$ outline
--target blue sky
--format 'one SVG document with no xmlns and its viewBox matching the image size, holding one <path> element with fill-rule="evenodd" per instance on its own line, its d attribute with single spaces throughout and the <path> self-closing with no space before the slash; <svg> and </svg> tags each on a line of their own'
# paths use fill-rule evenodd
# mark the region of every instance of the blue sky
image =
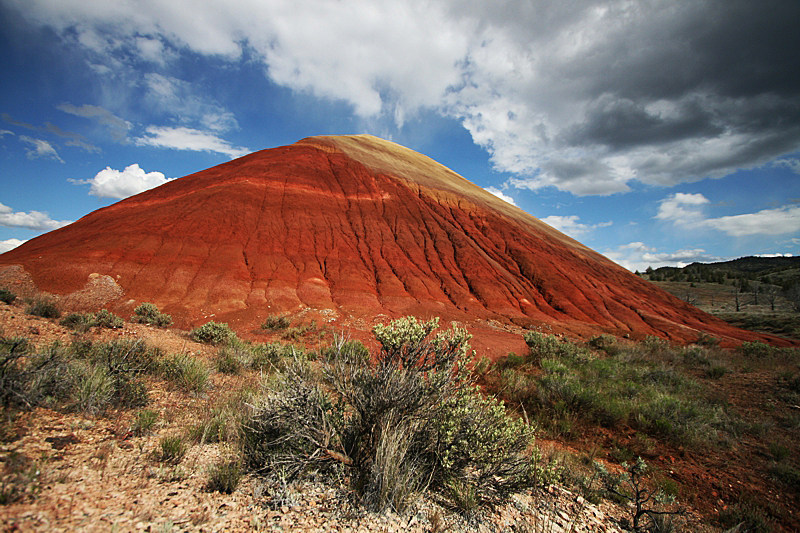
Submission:
<svg viewBox="0 0 800 533">
<path fill-rule="evenodd" d="M 127 196 L 256 150 L 284 145 L 312 135 L 371 133 L 418 150 L 631 269 L 729 259 L 746 255 L 800 253 L 800 36 L 800 4 L 795 0 L 633 1 L 498 0 L 397 0 L 390 2 L 359 0 L 158 0 L 0 0 L 0 252 Z"/>
</svg>

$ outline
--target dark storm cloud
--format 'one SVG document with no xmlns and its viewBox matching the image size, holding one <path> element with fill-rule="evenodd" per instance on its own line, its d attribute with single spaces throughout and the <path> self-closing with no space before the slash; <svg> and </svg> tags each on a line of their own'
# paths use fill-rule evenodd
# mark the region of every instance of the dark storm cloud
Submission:
<svg viewBox="0 0 800 533">
<path fill-rule="evenodd" d="M 272 82 L 322 98 L 344 101 L 362 119 L 392 121 L 397 128 L 418 110 L 429 109 L 461 121 L 476 143 L 488 150 L 497 169 L 517 174 L 514 185 L 531 188 L 553 186 L 578 194 L 605 194 L 629 190 L 628 181 L 667 185 L 713 177 L 762 165 L 800 149 L 800 31 L 800 0 L 529 0 L 443 0 L 439 2 L 408 0 L 380 3 L 369 0 L 308 0 L 300 4 L 286 0 L 230 0 L 226 5 L 180 0 L 156 4 L 30 0 L 5 0 L 34 22 L 52 27 L 107 61 L 91 68 L 111 72 L 152 61 L 162 50 L 181 50 L 233 63 L 245 56 L 260 57 Z M 178 73 L 164 71 L 163 80 L 178 80 Z M 93 108 L 73 109 L 84 117 Z M 159 68 L 168 69 L 171 63 L 163 60 Z"/>
</svg>

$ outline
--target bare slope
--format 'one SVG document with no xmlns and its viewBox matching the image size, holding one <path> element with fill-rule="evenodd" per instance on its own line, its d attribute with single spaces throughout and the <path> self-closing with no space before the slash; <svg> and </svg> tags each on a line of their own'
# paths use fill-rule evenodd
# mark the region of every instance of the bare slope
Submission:
<svg viewBox="0 0 800 533">
<path fill-rule="evenodd" d="M 373 136 L 312 137 L 289 146 L 261 151 L 171 182 L 92 213 L 69 226 L 44 235 L 0 256 L 0 265 L 21 265 L 41 290 L 63 295 L 82 290 L 89 279 L 115 280 L 123 293 L 106 304 L 121 313 L 140 301 L 151 301 L 177 318 L 180 325 L 196 325 L 211 317 L 243 327 L 253 327 L 268 314 L 314 308 L 347 319 L 413 314 L 463 320 L 492 319 L 520 325 L 553 324 L 577 333 L 606 331 L 637 336 L 655 334 L 679 340 L 694 340 L 699 330 L 734 339 L 755 339 L 757 335 L 737 330 L 667 294 L 572 239 L 492 195 L 429 158 Z"/>
</svg>

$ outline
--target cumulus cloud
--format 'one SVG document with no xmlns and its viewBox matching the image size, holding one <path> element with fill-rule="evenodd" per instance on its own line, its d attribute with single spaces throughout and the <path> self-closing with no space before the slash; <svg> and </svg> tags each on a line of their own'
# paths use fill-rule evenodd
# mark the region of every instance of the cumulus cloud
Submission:
<svg viewBox="0 0 800 533">
<path fill-rule="evenodd" d="M 754 213 L 735 215 L 709 219 L 704 221 L 705 225 L 724 232 L 729 235 L 737 237 L 751 235 L 777 235 L 796 232 L 800 231 L 800 206 L 784 206 L 776 209 L 767 209 Z"/>
<path fill-rule="evenodd" d="M 36 158 L 53 159 L 62 163 L 64 162 L 55 149 L 48 141 L 32 138 L 28 136 L 20 136 L 19 139 L 24 142 L 29 144 L 33 147 L 27 150 L 27 156 L 32 159 Z"/>
<path fill-rule="evenodd" d="M 499 198 L 512 205 L 517 205 L 512 197 L 507 195 L 502 191 L 495 187 L 491 186 L 485 188 L 486 191 Z"/>
<path fill-rule="evenodd" d="M 107 167 L 96 174 L 94 178 L 87 180 L 69 180 L 76 184 L 90 184 L 89 194 L 94 196 L 121 199 L 134 195 L 161 185 L 171 180 L 165 178 L 163 173 L 155 171 L 147 173 L 135 163 L 120 171 Z"/>
<path fill-rule="evenodd" d="M 719 230 L 731 236 L 738 237 L 750 235 L 778 235 L 800 231 L 800 206 L 790 205 L 750 213 L 712 218 L 707 217 L 702 207 L 709 204 L 709 200 L 702 194 L 696 194 L 676 193 L 662 200 L 655 218 L 671 222 L 679 226 L 700 228 L 704 227 Z"/>
<path fill-rule="evenodd" d="M 475 142 L 489 152 L 496 168 L 518 175 L 509 185 L 534 189 L 550 186 L 577 194 L 608 194 L 628 191 L 632 180 L 663 186 L 724 176 L 738 169 L 761 166 L 800 149 L 800 78 L 795 75 L 800 40 L 795 21 L 800 19 L 800 3 L 777 0 L 719 0 L 631 2 L 627 0 L 556 1 L 466 0 L 373 2 L 369 0 L 309 0 L 299 3 L 289 0 L 232 0 L 223 5 L 209 0 L 177 0 L 151 3 L 8 0 L 28 19 L 50 27 L 94 53 L 93 66 L 113 73 L 127 62 L 156 61 L 161 53 L 194 53 L 224 61 L 259 60 L 273 83 L 348 103 L 358 117 L 388 117 L 401 125 L 404 117 L 426 108 L 460 120 Z"/>
<path fill-rule="evenodd" d="M 642 242 L 631 242 L 631 243 L 619 246 L 615 249 L 605 251 L 604 255 L 613 261 L 632 271 L 638 270 L 643 272 L 649 266 L 656 268 L 664 266 L 683 267 L 695 262 L 713 262 L 724 261 L 725 259 L 708 254 L 705 250 L 700 248 L 679 250 L 674 252 L 659 252 L 657 248 L 648 246 Z"/>
<path fill-rule="evenodd" d="M 8 251 L 17 247 L 27 241 L 12 238 L 10 239 L 0 241 L 0 253 L 4 253 Z"/>
<path fill-rule="evenodd" d="M 596 228 L 601 227 L 607 227 L 612 225 L 612 221 L 593 225 L 586 224 L 579 222 L 580 218 L 576 215 L 561 216 L 557 215 L 551 215 L 540 219 L 543 222 L 571 237 L 576 238 L 590 232 Z"/>
<path fill-rule="evenodd" d="M 52 219 L 45 213 L 37 211 L 23 212 L 15 212 L 12 208 L 0 203 L 0 226 L 15 228 L 20 228 L 41 231 L 47 231 L 59 228 L 69 224 L 73 221 L 57 221 Z"/>
<path fill-rule="evenodd" d="M 704 195 L 700 194 L 675 193 L 661 201 L 658 212 L 654 218 L 670 221 L 678 225 L 683 225 L 696 224 L 702 222 L 704 215 L 702 211 L 702 207 L 710 202 Z"/>
<path fill-rule="evenodd" d="M 164 127 L 150 126 L 146 128 L 147 135 L 135 139 L 136 144 L 142 146 L 151 146 L 181 150 L 214 152 L 226 155 L 232 159 L 243 156 L 250 152 L 247 148 L 230 146 L 231 144 L 212 133 L 191 128 L 183 127 Z"/>
</svg>

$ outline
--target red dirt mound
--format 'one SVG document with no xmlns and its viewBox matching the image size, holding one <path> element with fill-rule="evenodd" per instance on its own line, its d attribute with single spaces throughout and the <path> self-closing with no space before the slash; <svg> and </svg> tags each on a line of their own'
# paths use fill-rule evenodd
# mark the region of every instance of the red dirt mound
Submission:
<svg viewBox="0 0 800 533">
<path fill-rule="evenodd" d="M 240 330 L 256 327 L 269 314 L 313 311 L 321 316 L 339 317 L 343 324 L 409 314 L 464 321 L 482 321 L 486 332 L 545 325 L 578 334 L 606 332 L 636 336 L 653 334 L 680 341 L 696 340 L 700 330 L 730 341 L 761 339 L 765 337 L 733 328 L 649 284 L 595 252 L 487 192 L 429 158 L 398 145 L 369 136 L 312 137 L 292 145 L 258 152 L 168 183 L 92 213 L 70 225 L 34 239 L 0 256 L 0 265 L 20 265 L 39 290 L 64 296 L 87 291 L 87 283 L 104 281 L 107 308 L 128 314 L 138 302 L 151 301 L 175 318 L 178 326 L 193 326 L 208 320 L 227 321 Z"/>
</svg>

